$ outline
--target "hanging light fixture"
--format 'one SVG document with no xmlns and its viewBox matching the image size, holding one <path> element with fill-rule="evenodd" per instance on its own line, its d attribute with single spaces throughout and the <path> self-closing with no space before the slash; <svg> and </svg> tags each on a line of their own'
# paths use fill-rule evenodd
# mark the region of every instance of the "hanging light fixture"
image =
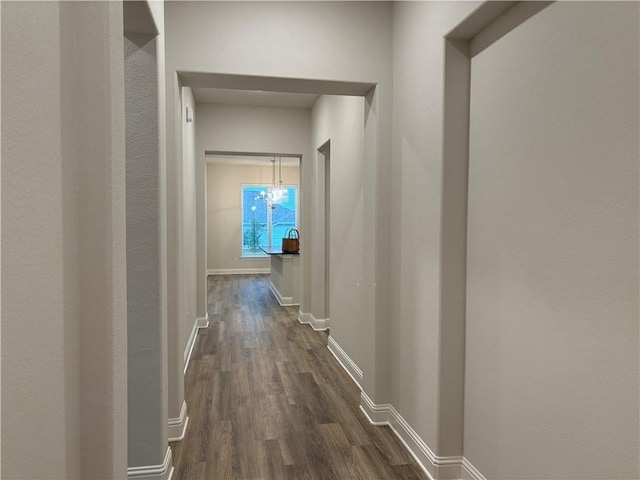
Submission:
<svg viewBox="0 0 640 480">
<path fill-rule="evenodd" d="M 288 200 L 288 189 L 283 185 L 281 167 L 281 157 L 278 157 L 279 165 L 279 180 L 276 188 L 277 194 L 277 203 L 286 203 Z"/>
<path fill-rule="evenodd" d="M 271 161 L 272 165 L 272 183 L 267 192 L 267 206 L 270 208 L 275 209 L 276 205 L 278 202 L 278 194 L 276 182 L 275 165 L 276 157 L 275 159 L 275 155 Z"/>
<path fill-rule="evenodd" d="M 272 164 L 272 183 L 271 187 L 269 187 L 267 195 L 267 201 L 268 205 L 273 209 L 275 208 L 277 204 L 286 203 L 288 200 L 288 189 L 284 185 L 282 180 L 281 169 L 281 157 L 278 157 L 279 175 L 278 174 L 279 179 L 277 184 L 275 178 L 275 157 L 271 160 Z"/>
</svg>

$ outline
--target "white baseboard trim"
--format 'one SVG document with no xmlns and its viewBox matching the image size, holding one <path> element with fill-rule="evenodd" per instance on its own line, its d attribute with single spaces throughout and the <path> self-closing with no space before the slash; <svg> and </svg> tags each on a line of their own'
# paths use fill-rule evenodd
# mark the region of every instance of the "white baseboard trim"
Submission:
<svg viewBox="0 0 640 480">
<path fill-rule="evenodd" d="M 329 336 L 327 347 L 343 368 L 356 384 L 360 390 L 362 390 L 363 376 L 363 372 L 357 365 L 335 340 L 332 336 Z"/>
<path fill-rule="evenodd" d="M 187 415 L 187 404 L 184 400 L 178 418 L 169 418 L 168 423 L 168 441 L 170 442 L 179 441 L 183 440 L 187 427 L 189 419 Z"/>
<path fill-rule="evenodd" d="M 198 329 L 204 328 L 208 328 L 209 324 L 208 318 L 196 318 L 187 344 L 184 353 L 184 368 L 183 372 L 185 375 L 188 367 L 197 336 Z"/>
<path fill-rule="evenodd" d="M 396 435 L 429 478 L 433 480 L 486 480 L 484 476 L 465 458 L 461 456 L 437 456 L 391 404 L 382 404 L 376 405 L 363 390 L 362 392 L 360 409 L 373 425 L 388 425 Z"/>
<path fill-rule="evenodd" d="M 299 303 L 294 303 L 293 297 L 283 297 L 279 291 L 274 285 L 271 281 L 269 283 L 271 291 L 281 306 L 292 306 L 299 305 Z"/>
<path fill-rule="evenodd" d="M 374 404 L 373 402 L 364 391 L 361 391 L 361 401 L 360 408 L 371 424 L 379 426 L 384 425 L 389 425 L 390 412 L 393 407 L 389 404 Z"/>
<path fill-rule="evenodd" d="M 301 311 L 298 314 L 298 321 L 304 325 L 308 325 L 316 331 L 329 330 L 329 318 L 318 318 L 314 317 L 312 313 L 305 313 Z"/>
<path fill-rule="evenodd" d="M 281 306 L 288 306 L 292 305 L 293 299 L 292 297 L 283 297 L 279 291 L 274 285 L 271 280 L 269 283 L 270 289 L 274 296 L 277 300 Z"/>
<path fill-rule="evenodd" d="M 250 268 L 228 269 L 207 269 L 207 276 L 212 275 L 231 275 L 254 274 L 270 274 L 270 267 L 265 268 Z"/>
<path fill-rule="evenodd" d="M 462 473 L 461 480 L 487 480 L 467 459 L 463 457 L 462 462 Z"/>
<path fill-rule="evenodd" d="M 130 480 L 170 480 L 172 476 L 174 468 L 172 464 L 172 453 L 170 448 L 168 445 L 167 448 L 163 463 L 158 465 L 131 467 L 127 468 L 127 478 Z"/>
</svg>

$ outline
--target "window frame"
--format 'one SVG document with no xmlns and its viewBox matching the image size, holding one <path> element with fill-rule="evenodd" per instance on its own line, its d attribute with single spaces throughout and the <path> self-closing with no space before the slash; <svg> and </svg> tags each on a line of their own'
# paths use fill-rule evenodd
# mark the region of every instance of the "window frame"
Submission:
<svg viewBox="0 0 640 480">
<path fill-rule="evenodd" d="M 245 187 L 254 188 L 260 188 L 266 191 L 270 188 L 270 185 L 258 183 L 241 183 L 240 194 L 240 219 L 241 223 L 240 228 L 240 259 L 251 259 L 268 258 L 269 254 L 259 254 L 247 255 L 244 250 L 244 191 Z M 295 189 L 296 198 L 295 221 L 295 228 L 299 230 L 300 217 L 300 189 L 299 185 L 283 183 L 283 187 Z M 272 209 L 267 208 L 267 236 L 269 240 L 272 237 L 273 225 Z"/>
</svg>

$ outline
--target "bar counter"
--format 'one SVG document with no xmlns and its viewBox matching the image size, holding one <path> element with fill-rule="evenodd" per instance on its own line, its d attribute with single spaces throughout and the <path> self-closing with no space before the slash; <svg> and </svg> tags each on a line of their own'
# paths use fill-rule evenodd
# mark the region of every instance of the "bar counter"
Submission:
<svg viewBox="0 0 640 480">
<path fill-rule="evenodd" d="M 301 280 L 300 275 L 300 264 L 299 253 L 283 253 L 280 245 L 272 245 L 259 248 L 270 256 L 270 287 L 278 302 L 283 306 L 299 305 L 300 301 L 300 284 Z"/>
</svg>

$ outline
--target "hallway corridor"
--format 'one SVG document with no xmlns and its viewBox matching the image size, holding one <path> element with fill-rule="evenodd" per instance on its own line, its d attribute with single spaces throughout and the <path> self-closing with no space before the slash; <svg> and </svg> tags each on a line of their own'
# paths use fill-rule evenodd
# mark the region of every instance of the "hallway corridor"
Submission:
<svg viewBox="0 0 640 480">
<path fill-rule="evenodd" d="M 328 350 L 326 332 L 317 332 L 297 321 L 297 307 L 280 307 L 269 290 L 268 276 L 252 275 L 212 276 L 208 278 L 208 307 L 210 326 L 199 333 L 185 379 L 189 421 L 185 439 L 172 444 L 174 464 L 174 480 L 191 479 L 345 479 L 427 479 L 389 428 L 371 426 L 359 409 L 359 390 Z"/>
</svg>

